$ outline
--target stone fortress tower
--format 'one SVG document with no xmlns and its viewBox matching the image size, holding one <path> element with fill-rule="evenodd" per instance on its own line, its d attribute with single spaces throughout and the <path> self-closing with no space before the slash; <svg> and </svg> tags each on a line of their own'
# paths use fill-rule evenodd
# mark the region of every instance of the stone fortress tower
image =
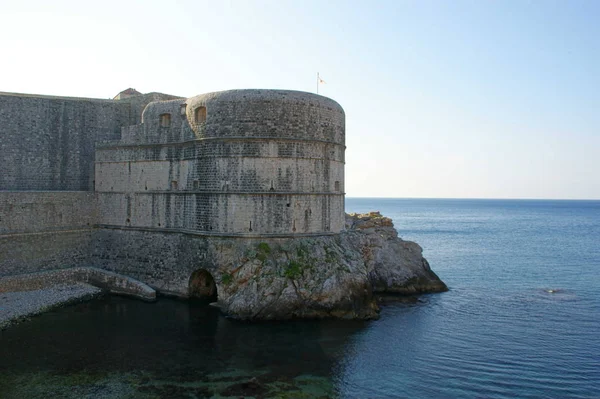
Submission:
<svg viewBox="0 0 600 399">
<path fill-rule="evenodd" d="M 182 296 L 191 296 L 192 274 L 204 269 L 206 281 L 227 273 L 235 264 L 219 258 L 220 246 L 235 247 L 241 251 L 270 239 L 283 241 L 297 237 L 336 237 L 345 227 L 344 188 L 345 115 L 341 107 L 331 99 L 304 92 L 276 90 L 236 90 L 212 93 L 186 98 L 158 93 L 143 94 L 129 88 L 110 100 L 0 93 L 0 157 L 3 161 L 0 179 L 0 277 L 89 266 L 111 271 L 135 278 L 162 292 Z"/>
<path fill-rule="evenodd" d="M 119 293 L 131 293 L 147 299 L 161 294 L 217 300 L 223 312 L 242 319 L 283 319 L 301 317 L 373 318 L 378 314 L 373 292 L 413 293 L 446 290 L 445 284 L 431 271 L 417 244 L 399 240 L 391 221 L 377 213 L 345 217 L 344 204 L 345 115 L 341 107 L 331 99 L 308 93 L 278 90 L 232 90 L 185 98 L 158 93 L 142 94 L 131 88 L 109 100 L 0 93 L 0 290 L 36 289 L 68 280 L 87 281 Z"/>
<path fill-rule="evenodd" d="M 211 235 L 278 236 L 338 234 L 344 227 L 344 111 L 335 101 L 309 93 L 275 90 L 233 90 L 201 95 L 192 98 L 150 102 L 144 109 L 141 124 L 123 127 L 121 140 L 96 143 L 95 189 L 98 194 L 99 225 L 113 229 L 120 226 L 137 229 L 174 230 Z"/>
</svg>

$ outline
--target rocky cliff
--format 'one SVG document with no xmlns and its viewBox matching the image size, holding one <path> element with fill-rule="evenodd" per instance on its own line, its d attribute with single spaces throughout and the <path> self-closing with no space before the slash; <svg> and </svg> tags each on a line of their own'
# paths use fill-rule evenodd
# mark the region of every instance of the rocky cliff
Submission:
<svg viewBox="0 0 600 399">
<path fill-rule="evenodd" d="M 378 308 L 374 294 L 383 293 L 410 294 L 446 291 L 447 287 L 436 275 L 422 256 L 422 249 L 417 243 L 400 240 L 390 218 L 383 217 L 378 211 L 367 214 L 346 215 L 346 231 L 338 235 L 313 238 L 279 239 L 266 239 L 242 246 L 234 240 L 216 240 L 212 242 L 215 264 L 220 265 L 214 276 L 218 289 L 218 302 L 223 312 L 235 318 L 253 320 L 266 319 L 321 318 L 327 317 L 368 319 L 377 317 Z"/>
</svg>

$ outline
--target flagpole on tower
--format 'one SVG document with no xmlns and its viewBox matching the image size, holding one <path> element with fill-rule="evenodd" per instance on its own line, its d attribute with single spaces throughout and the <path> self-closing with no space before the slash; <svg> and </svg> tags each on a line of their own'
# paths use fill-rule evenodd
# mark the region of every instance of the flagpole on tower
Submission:
<svg viewBox="0 0 600 399">
<path fill-rule="evenodd" d="M 318 71 L 317 74 L 317 89 L 316 93 L 319 94 L 319 85 L 321 84 L 325 84 L 326 82 L 320 78 L 320 75 Z"/>
<path fill-rule="evenodd" d="M 319 85 L 320 81 L 319 72 L 317 72 L 317 95 L 319 92 Z"/>
</svg>

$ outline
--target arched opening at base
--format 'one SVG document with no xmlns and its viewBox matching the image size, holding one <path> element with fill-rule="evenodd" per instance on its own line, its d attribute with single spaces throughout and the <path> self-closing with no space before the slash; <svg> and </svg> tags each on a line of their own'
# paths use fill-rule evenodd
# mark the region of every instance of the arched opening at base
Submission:
<svg viewBox="0 0 600 399">
<path fill-rule="evenodd" d="M 188 294 L 189 298 L 201 299 L 206 301 L 213 302 L 217 300 L 217 288 L 213 277 L 206 269 L 200 269 L 193 272 L 189 280 Z"/>
</svg>

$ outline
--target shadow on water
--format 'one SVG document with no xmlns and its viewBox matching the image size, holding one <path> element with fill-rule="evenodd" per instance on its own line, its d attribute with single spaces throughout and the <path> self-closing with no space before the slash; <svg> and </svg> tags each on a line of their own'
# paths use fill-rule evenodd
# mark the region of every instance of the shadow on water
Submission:
<svg viewBox="0 0 600 399">
<path fill-rule="evenodd" d="M 342 354 L 348 340 L 365 326 L 365 322 L 345 321 L 313 321 L 246 323 L 226 318 L 214 307 L 201 300 L 190 301 L 162 298 L 151 304 L 120 297 L 107 297 L 96 301 L 83 303 L 44 314 L 0 333 L 0 387 L 5 397 L 43 397 L 50 391 L 61 397 L 101 396 L 112 397 L 201 397 L 218 394 L 225 396 L 262 396 L 294 392 L 301 397 L 332 396 L 331 372 L 333 365 Z"/>
</svg>

